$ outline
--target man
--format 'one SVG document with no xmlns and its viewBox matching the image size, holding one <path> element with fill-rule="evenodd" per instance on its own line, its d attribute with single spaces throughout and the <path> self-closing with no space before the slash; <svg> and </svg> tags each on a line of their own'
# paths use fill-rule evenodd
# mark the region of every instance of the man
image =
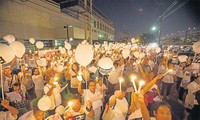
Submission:
<svg viewBox="0 0 200 120">
<path fill-rule="evenodd" d="M 114 95 L 110 97 L 109 104 L 111 108 L 112 106 L 114 113 L 114 118 L 113 116 L 112 120 L 125 120 L 128 110 L 128 103 L 125 97 L 126 93 L 126 87 L 122 85 L 121 87 L 121 91 L 120 92 L 120 88 L 119 84 L 115 86 L 114 89 L 115 90 Z"/>
<path fill-rule="evenodd" d="M 73 119 L 78 120 L 85 120 L 87 118 L 93 118 L 94 116 L 94 110 L 92 109 L 92 105 L 91 101 L 87 101 L 86 106 L 82 106 L 81 104 L 80 97 L 79 95 L 74 95 L 71 100 L 70 102 L 72 103 L 70 107 L 69 105 L 69 107 L 65 112 L 64 116 L 65 120 Z"/>
<path fill-rule="evenodd" d="M 82 89 L 82 85 L 80 81 L 78 87 L 78 92 L 82 95 L 86 105 L 86 101 L 88 101 L 88 100 L 92 102 L 92 104 L 95 115 L 93 119 L 94 120 L 100 120 L 101 112 L 101 106 L 103 106 L 103 101 L 102 103 L 103 95 L 100 91 L 96 89 L 96 82 L 94 81 L 88 81 L 88 89 L 84 90 Z"/>
</svg>

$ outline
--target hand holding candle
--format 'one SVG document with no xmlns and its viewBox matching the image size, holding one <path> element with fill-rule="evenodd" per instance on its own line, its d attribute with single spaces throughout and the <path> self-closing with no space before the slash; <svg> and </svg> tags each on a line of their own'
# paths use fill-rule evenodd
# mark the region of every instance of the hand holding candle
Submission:
<svg viewBox="0 0 200 120">
<path fill-rule="evenodd" d="M 77 78 L 80 82 L 83 80 L 82 77 L 82 73 L 79 71 Z"/>
<path fill-rule="evenodd" d="M 71 102 L 68 102 L 68 106 L 66 107 L 70 107 L 71 110 L 72 108 L 73 102 L 69 101 Z"/>
<path fill-rule="evenodd" d="M 131 77 L 132 84 L 133 82 L 134 92 L 137 92 L 137 88 L 135 82 L 136 77 L 134 76 Z"/>
<path fill-rule="evenodd" d="M 139 84 L 138 92 L 140 92 L 141 89 L 144 84 L 144 81 L 140 81 Z"/>
</svg>

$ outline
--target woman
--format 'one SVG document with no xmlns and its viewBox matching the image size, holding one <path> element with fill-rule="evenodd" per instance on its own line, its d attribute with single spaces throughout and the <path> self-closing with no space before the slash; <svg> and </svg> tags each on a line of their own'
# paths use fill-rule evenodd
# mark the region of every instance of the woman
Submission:
<svg viewBox="0 0 200 120">
<path fill-rule="evenodd" d="M 44 85 L 43 76 L 40 74 L 38 69 L 37 68 L 33 68 L 32 75 L 32 79 L 35 86 L 35 93 L 37 98 L 42 97 L 42 96 L 44 92 L 43 91 Z"/>
<path fill-rule="evenodd" d="M 58 106 L 62 103 L 61 96 L 60 91 L 61 93 L 61 87 L 58 85 L 60 84 L 54 83 L 54 74 L 52 75 L 51 73 L 50 75 L 46 75 L 45 79 L 47 82 L 47 83 L 44 87 L 44 91 L 45 95 L 49 96 L 52 102 L 52 106 L 51 106 L 50 110 L 54 110 L 53 109 Z"/>
</svg>

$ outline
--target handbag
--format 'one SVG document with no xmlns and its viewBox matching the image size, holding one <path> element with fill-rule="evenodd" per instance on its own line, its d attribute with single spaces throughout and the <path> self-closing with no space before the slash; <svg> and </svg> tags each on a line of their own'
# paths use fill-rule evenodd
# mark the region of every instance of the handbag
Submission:
<svg viewBox="0 0 200 120">
<path fill-rule="evenodd" d="M 102 117 L 103 120 L 112 120 L 114 116 L 114 114 L 115 114 L 113 110 L 116 104 L 116 101 L 114 105 L 112 106 L 114 107 L 110 107 L 109 103 L 108 105 L 107 103 L 104 111 Z"/>
</svg>

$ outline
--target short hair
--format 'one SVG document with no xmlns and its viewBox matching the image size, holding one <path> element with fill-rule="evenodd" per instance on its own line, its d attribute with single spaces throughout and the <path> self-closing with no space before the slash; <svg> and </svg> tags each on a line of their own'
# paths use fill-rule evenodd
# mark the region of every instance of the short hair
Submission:
<svg viewBox="0 0 200 120">
<path fill-rule="evenodd" d="M 70 100 L 72 100 L 76 99 L 80 101 L 81 101 L 81 96 L 78 94 L 74 94 L 71 98 Z"/>
<path fill-rule="evenodd" d="M 172 110 L 170 105 L 167 103 L 162 101 L 160 102 L 156 102 L 154 107 L 154 111 L 157 112 L 157 110 L 158 110 L 160 106 L 165 106 L 169 108 L 171 113 L 171 109 Z"/>
<path fill-rule="evenodd" d="M 32 75 L 34 75 L 35 70 L 38 70 L 38 68 L 34 67 L 32 70 Z"/>
<path fill-rule="evenodd" d="M 96 84 L 96 81 L 92 80 L 89 80 L 88 83 L 87 87 L 89 87 L 90 83 L 93 82 Z"/>
<path fill-rule="evenodd" d="M 120 84 L 118 84 L 114 86 L 114 91 L 119 90 L 120 90 Z M 127 90 L 126 86 L 123 84 L 121 86 L 121 91 L 123 91 L 123 92 Z"/>
<path fill-rule="evenodd" d="M 46 81 L 47 84 L 50 80 L 50 78 L 56 76 L 53 74 L 48 74 L 44 76 L 44 80 Z"/>
<path fill-rule="evenodd" d="M 13 87 L 16 86 L 20 86 L 20 83 L 16 82 L 18 83 L 14 83 L 13 86 Z"/>
</svg>

